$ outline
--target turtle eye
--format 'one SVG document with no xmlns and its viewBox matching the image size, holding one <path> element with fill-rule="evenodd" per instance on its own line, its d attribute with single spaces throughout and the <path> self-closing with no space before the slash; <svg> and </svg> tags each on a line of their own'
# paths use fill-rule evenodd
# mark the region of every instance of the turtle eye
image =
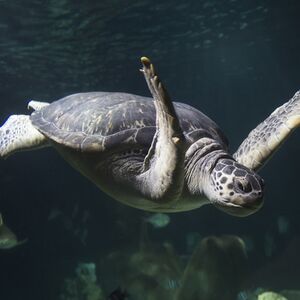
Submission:
<svg viewBox="0 0 300 300">
<path fill-rule="evenodd" d="M 235 178 L 233 182 L 235 191 L 241 193 L 250 193 L 252 191 L 252 187 L 250 182 L 244 179 L 241 179 Z"/>
</svg>

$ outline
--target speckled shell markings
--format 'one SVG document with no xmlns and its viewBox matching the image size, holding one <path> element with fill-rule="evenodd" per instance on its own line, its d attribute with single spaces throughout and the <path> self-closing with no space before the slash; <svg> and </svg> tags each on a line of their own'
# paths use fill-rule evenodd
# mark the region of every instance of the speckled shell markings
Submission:
<svg viewBox="0 0 300 300">
<path fill-rule="evenodd" d="M 141 145 L 146 147 L 150 147 L 152 139 L 155 133 L 155 120 L 156 116 L 153 100 L 150 98 L 124 93 L 93 92 L 74 94 L 66 97 L 54 102 L 38 111 L 33 112 L 30 118 L 34 126 L 47 137 L 55 142 L 77 150 L 91 152 L 97 151 L 101 152 L 114 149 L 123 145 Z M 196 141 L 199 137 L 208 136 L 217 140 L 227 147 L 227 140 L 215 123 L 199 111 L 188 105 L 180 103 L 174 103 L 177 114 L 180 120 L 181 125 L 190 143 Z"/>
</svg>

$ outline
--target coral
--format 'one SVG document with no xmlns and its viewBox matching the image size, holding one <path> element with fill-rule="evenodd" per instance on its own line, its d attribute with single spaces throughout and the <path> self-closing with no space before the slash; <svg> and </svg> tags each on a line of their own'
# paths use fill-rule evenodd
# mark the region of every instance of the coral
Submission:
<svg viewBox="0 0 300 300">
<path fill-rule="evenodd" d="M 75 277 L 65 279 L 62 292 L 59 297 L 60 300 L 104 300 L 105 298 L 101 288 L 97 283 L 96 271 L 96 267 L 94 263 L 79 263 L 75 271 Z"/>
</svg>

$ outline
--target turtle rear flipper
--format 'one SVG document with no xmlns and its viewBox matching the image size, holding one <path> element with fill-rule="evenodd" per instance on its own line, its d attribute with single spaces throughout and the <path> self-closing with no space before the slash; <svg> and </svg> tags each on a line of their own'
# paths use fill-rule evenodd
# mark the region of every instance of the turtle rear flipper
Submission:
<svg viewBox="0 0 300 300">
<path fill-rule="evenodd" d="M 47 145 L 47 141 L 44 135 L 39 132 L 32 124 L 28 115 L 11 115 L 7 120 L 0 129 L 0 157 L 5 158 L 10 155 L 17 151 L 30 150 L 35 148 L 39 148 Z"/>
<path fill-rule="evenodd" d="M 278 108 L 264 121 L 251 131 L 247 138 L 243 142 L 233 156 L 237 161 L 251 169 L 256 170 L 263 166 L 263 165 L 279 147 L 284 142 L 294 129 L 300 126 L 300 90 L 290 100 Z"/>
<path fill-rule="evenodd" d="M 29 109 L 38 110 L 42 109 L 42 108 L 47 106 L 50 104 L 47 102 L 43 102 L 32 100 L 28 103 L 28 104 L 27 108 Z"/>
</svg>

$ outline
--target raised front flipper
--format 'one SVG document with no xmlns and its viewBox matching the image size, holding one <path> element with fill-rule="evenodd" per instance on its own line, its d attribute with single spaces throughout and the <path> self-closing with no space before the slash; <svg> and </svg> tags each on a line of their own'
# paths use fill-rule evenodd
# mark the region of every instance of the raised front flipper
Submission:
<svg viewBox="0 0 300 300">
<path fill-rule="evenodd" d="M 256 170 L 263 166 L 264 164 L 286 139 L 293 130 L 300 126 L 300 90 L 287 102 L 278 108 L 264 121 L 255 128 L 243 142 L 233 156 L 237 161 L 251 169 Z"/>
<path fill-rule="evenodd" d="M 145 159 L 143 169 L 141 174 L 137 176 L 137 183 L 141 188 L 142 193 L 153 201 L 169 202 L 178 198 L 182 191 L 184 179 L 184 169 L 185 141 L 184 136 L 172 102 L 166 90 L 160 81 L 156 73 L 152 64 L 148 58 L 142 57 L 141 59 L 143 66 L 142 72 L 143 72 L 150 91 L 153 97 L 156 110 L 156 134 L 151 147 Z"/>
</svg>

